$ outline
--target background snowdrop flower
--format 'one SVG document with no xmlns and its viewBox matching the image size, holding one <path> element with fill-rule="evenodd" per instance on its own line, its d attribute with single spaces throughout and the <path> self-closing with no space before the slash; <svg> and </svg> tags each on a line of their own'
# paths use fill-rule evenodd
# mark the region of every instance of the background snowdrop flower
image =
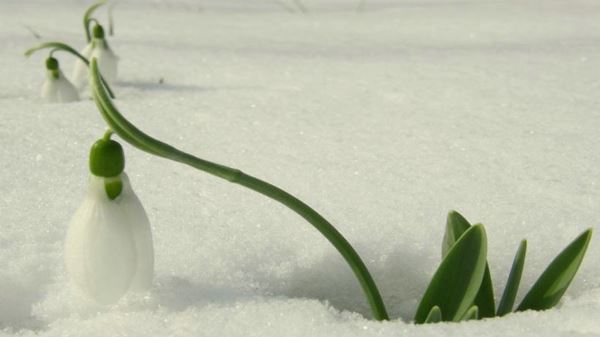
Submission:
<svg viewBox="0 0 600 337">
<path fill-rule="evenodd" d="M 70 102 L 79 100 L 79 95 L 75 87 L 64 75 L 60 69 L 58 61 L 54 57 L 49 57 L 46 61 L 46 79 L 42 86 L 41 97 L 48 102 L 55 103 L 59 103 Z"/>
<path fill-rule="evenodd" d="M 110 139 L 109 132 L 104 138 L 96 142 L 92 147 L 90 155 L 90 168 L 91 174 L 88 189 L 83 202 L 72 218 L 69 227 L 65 245 L 65 258 L 67 271 L 72 282 L 85 296 L 101 304 L 110 304 L 116 302 L 129 290 L 148 290 L 152 284 L 154 259 L 152 236 L 149 222 L 144 209 L 131 187 L 128 177 L 123 171 L 124 165 L 124 155 L 120 144 Z"/>
<path fill-rule="evenodd" d="M 80 53 L 84 57 L 89 60 L 95 57 L 98 61 L 100 72 L 105 80 L 109 85 L 113 85 L 115 83 L 117 76 L 117 70 L 118 58 L 111 49 L 106 41 L 103 26 L 96 24 L 93 29 L 93 37 L 91 41 Z M 77 60 L 74 67 L 72 78 L 73 81 L 77 87 L 82 88 L 86 86 L 88 82 L 88 67 L 82 60 Z"/>
</svg>

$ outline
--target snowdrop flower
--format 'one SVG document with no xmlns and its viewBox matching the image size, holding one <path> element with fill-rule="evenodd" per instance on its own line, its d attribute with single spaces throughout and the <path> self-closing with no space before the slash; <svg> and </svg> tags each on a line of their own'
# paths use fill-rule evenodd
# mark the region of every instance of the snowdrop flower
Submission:
<svg viewBox="0 0 600 337">
<path fill-rule="evenodd" d="M 53 56 L 46 59 L 46 79 L 42 86 L 41 97 L 48 102 L 55 103 L 59 103 L 70 102 L 79 100 L 79 96 L 76 88 L 64 75 L 60 69 L 58 61 Z"/>
<path fill-rule="evenodd" d="M 115 83 L 117 76 L 117 68 L 118 58 L 111 49 L 105 39 L 104 30 L 101 25 L 96 24 L 93 29 L 93 37 L 91 41 L 80 53 L 84 57 L 89 60 L 95 57 L 98 61 L 100 72 L 108 85 L 112 85 Z M 77 60 L 73 71 L 72 80 L 78 88 L 83 88 L 88 82 L 88 67 L 82 60 Z"/>
<path fill-rule="evenodd" d="M 145 210 L 131 187 L 128 177 L 124 172 L 124 157 L 122 148 L 119 143 L 110 139 L 110 132 L 105 137 L 97 141 L 92 147 L 90 155 L 90 169 L 91 173 L 87 193 L 81 205 L 74 215 L 70 223 L 65 245 L 66 268 L 72 283 L 85 295 L 100 304 L 110 304 L 116 302 L 129 290 L 143 291 L 151 288 L 154 265 L 154 256 L 151 229 Z"/>
</svg>

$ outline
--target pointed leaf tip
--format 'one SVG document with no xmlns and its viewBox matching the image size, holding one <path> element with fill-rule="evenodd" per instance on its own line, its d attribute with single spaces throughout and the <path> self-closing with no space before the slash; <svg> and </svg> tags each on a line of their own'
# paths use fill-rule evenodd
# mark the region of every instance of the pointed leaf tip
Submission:
<svg viewBox="0 0 600 337">
<path fill-rule="evenodd" d="M 518 290 L 524 267 L 524 263 L 526 255 L 527 245 L 527 240 L 522 240 L 515 255 L 509 275 L 497 312 L 497 316 L 503 316 L 511 312 L 518 292 Z"/>
<path fill-rule="evenodd" d="M 469 308 L 469 309 L 464 315 L 461 319 L 461 321 L 474 320 L 480 319 L 479 318 L 479 310 L 477 305 L 474 305 Z"/>
<path fill-rule="evenodd" d="M 424 323 L 437 323 L 442 321 L 443 319 L 441 310 L 438 306 L 434 306 L 430 311 Z"/>
<path fill-rule="evenodd" d="M 446 227 L 442 245 L 442 257 L 444 257 L 455 243 L 465 231 L 471 227 L 471 225 L 461 214 L 453 210 L 448 213 Z"/>
<path fill-rule="evenodd" d="M 567 289 L 574 277 L 584 257 L 592 235 L 592 229 L 590 228 L 582 233 L 573 241 L 552 261 L 527 294 L 516 311 L 533 310 L 545 310 L 551 308 L 557 304 Z"/>
<path fill-rule="evenodd" d="M 483 225 L 477 224 L 467 230 L 452 247 L 436 271 L 420 303 L 414 320 L 418 324 L 424 323 L 430 311 L 435 305 L 444 313 L 444 321 L 457 321 L 461 319 L 467 310 L 471 307 L 480 287 L 485 272 L 487 248 L 487 239 Z"/>
<path fill-rule="evenodd" d="M 464 232 L 471 227 L 469 221 L 458 212 L 453 210 L 448 213 L 446 228 L 442 245 L 442 257 L 444 257 Z M 475 299 L 475 303 L 478 307 L 480 317 L 491 317 L 495 316 L 495 304 L 493 283 L 491 278 L 491 274 L 488 266 L 486 265 L 484 276 L 480 289 Z"/>
</svg>

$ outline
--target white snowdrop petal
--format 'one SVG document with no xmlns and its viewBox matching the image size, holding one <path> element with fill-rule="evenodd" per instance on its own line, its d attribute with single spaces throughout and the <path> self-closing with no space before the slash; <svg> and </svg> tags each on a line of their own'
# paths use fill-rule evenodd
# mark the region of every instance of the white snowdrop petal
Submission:
<svg viewBox="0 0 600 337">
<path fill-rule="evenodd" d="M 117 70 L 118 58 L 103 39 L 96 39 L 88 44 L 81 53 L 85 57 L 90 60 L 93 58 L 97 59 L 100 72 L 108 84 L 112 85 L 116 82 L 117 76 Z M 75 63 L 72 80 L 79 89 L 84 88 L 88 83 L 88 68 L 86 64 L 79 60 Z"/>
<path fill-rule="evenodd" d="M 98 65 L 101 73 L 105 80 L 111 85 L 115 83 L 117 78 L 117 68 L 118 58 L 112 51 L 108 46 L 102 46 L 94 49 L 92 57 L 96 57 L 98 61 Z"/>
<path fill-rule="evenodd" d="M 121 176 L 123 185 L 122 197 L 119 199 L 119 203 L 125 212 L 130 224 L 137 254 L 137 266 L 135 275 L 131 285 L 131 289 L 139 291 L 148 290 L 152 285 L 154 269 L 154 255 L 152 235 L 149 221 L 146 213 L 141 203 L 131 187 L 129 179 L 124 172 Z"/>
<path fill-rule="evenodd" d="M 56 103 L 63 103 L 75 101 L 79 101 L 79 95 L 77 90 L 74 85 L 70 83 L 64 75 L 60 69 L 58 78 L 53 77 L 50 71 L 47 72 L 46 79 L 42 87 L 41 97 L 45 99 L 47 102 Z"/>
<path fill-rule="evenodd" d="M 58 89 L 56 85 L 54 85 L 55 80 L 47 77 L 42 86 L 41 97 L 45 100 L 50 103 L 57 103 L 58 101 Z"/>
<path fill-rule="evenodd" d="M 88 67 L 82 60 L 76 59 L 71 79 L 75 86 L 80 89 L 87 85 Z M 93 48 L 93 44 L 90 43 L 79 53 L 87 59 L 89 59 L 92 54 Z"/>
<path fill-rule="evenodd" d="M 87 296 L 99 303 L 106 304 L 116 302 L 129 288 L 137 269 L 137 254 L 132 232 L 130 226 L 130 218 L 119 204 L 107 198 L 104 189 L 103 178 L 92 176 L 88 193 L 83 203 L 74 216 L 70 224 L 65 246 L 65 257 L 67 270 L 74 284 Z"/>
<path fill-rule="evenodd" d="M 61 71 L 60 76 L 56 84 L 58 88 L 58 98 L 60 102 L 70 102 L 79 100 L 79 95 L 77 90 L 73 84 L 69 82 Z"/>
</svg>

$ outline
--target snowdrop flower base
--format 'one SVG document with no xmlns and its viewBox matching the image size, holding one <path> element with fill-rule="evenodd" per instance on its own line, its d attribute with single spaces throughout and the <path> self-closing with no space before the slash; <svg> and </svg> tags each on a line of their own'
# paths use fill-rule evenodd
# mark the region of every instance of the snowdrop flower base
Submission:
<svg viewBox="0 0 600 337">
<path fill-rule="evenodd" d="M 79 100 L 79 95 L 77 90 L 73 84 L 66 78 L 59 67 L 57 60 L 50 56 L 46 61 L 46 79 L 42 87 L 41 93 L 41 97 L 48 102 L 53 103 L 59 103 L 70 102 Z"/>
<path fill-rule="evenodd" d="M 101 304 L 110 304 L 116 302 L 129 290 L 143 291 L 149 289 L 152 284 L 154 259 L 150 225 L 144 209 L 131 187 L 128 177 L 124 172 L 112 177 L 103 177 L 92 173 L 84 201 L 74 215 L 70 223 L 65 245 L 65 257 L 67 271 L 72 282 L 85 296 Z M 101 155 L 98 161 L 90 160 L 90 164 L 107 171 L 114 168 L 114 164 L 104 161 Z M 105 142 L 117 143 L 111 140 L 101 140 Z M 114 150 L 114 146 L 108 147 L 108 151 Z M 106 148 L 101 150 L 107 152 Z"/>
</svg>

